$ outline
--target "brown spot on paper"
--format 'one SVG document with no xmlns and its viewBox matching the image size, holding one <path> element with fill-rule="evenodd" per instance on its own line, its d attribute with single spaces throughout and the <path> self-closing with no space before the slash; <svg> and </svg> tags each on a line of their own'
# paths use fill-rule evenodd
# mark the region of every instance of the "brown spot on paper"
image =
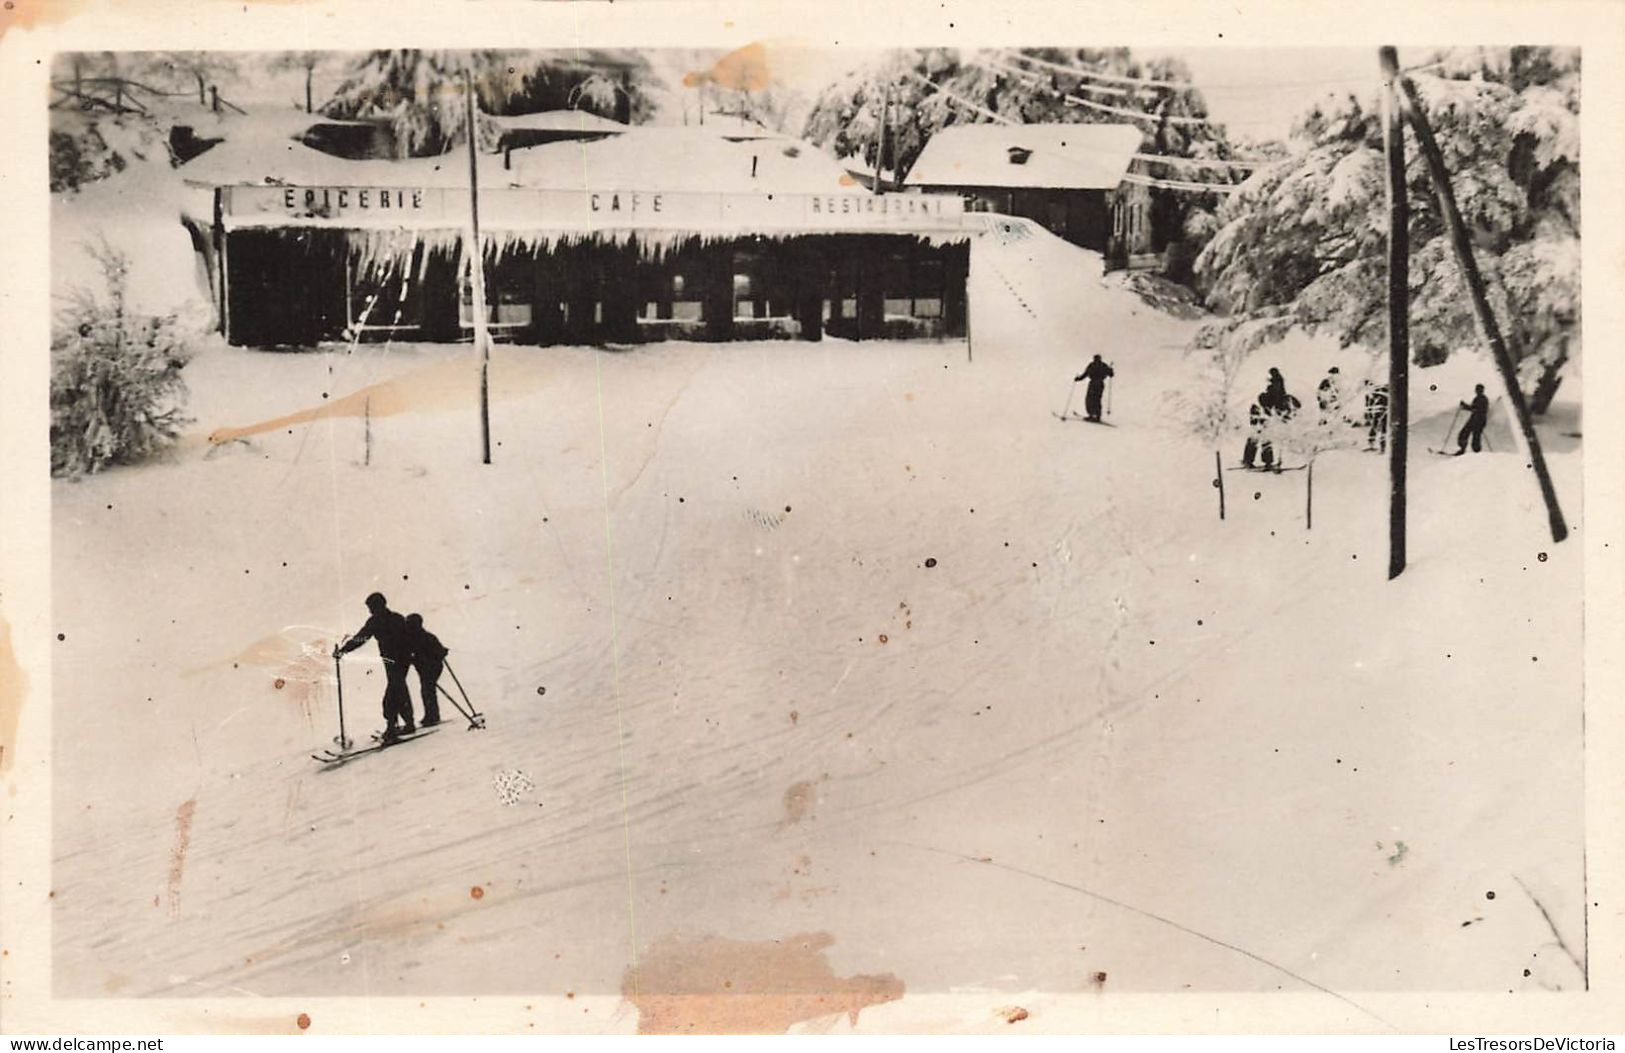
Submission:
<svg viewBox="0 0 1625 1053">
<path fill-rule="evenodd" d="M 1030 1013 L 1024 1008 L 1019 1006 L 1007 1006 L 996 1010 L 997 1014 L 1003 1018 L 1009 1024 L 1013 1024 L 1028 1018 Z"/>
<path fill-rule="evenodd" d="M 75 0 L 0 0 L 0 41 L 13 29 L 29 30 L 37 27 L 63 23 L 77 15 L 86 5 Z"/>
<path fill-rule="evenodd" d="M 638 1031 L 642 1034 L 781 1034 L 797 1023 L 843 1013 L 855 1024 L 862 1008 L 902 998 L 903 981 L 891 974 L 836 977 L 823 952 L 835 941 L 828 933 L 794 935 L 784 940 L 740 941 L 714 936 L 691 938 L 668 936 L 652 946 L 623 979 L 623 994 L 639 1012 Z"/>
<path fill-rule="evenodd" d="M 183 803 L 177 810 L 175 841 L 171 856 L 171 862 L 168 879 L 168 892 L 171 914 L 178 914 L 180 889 L 184 870 L 186 855 L 190 845 L 190 833 L 196 807 L 196 797 Z"/>
<path fill-rule="evenodd" d="M 0 617 L 0 775 L 8 772 L 15 758 L 15 741 L 21 711 L 27 691 L 27 678 L 16 659 L 12 644 L 9 624 Z"/>
<path fill-rule="evenodd" d="M 815 801 L 815 789 L 812 781 L 801 781 L 790 786 L 784 796 L 785 817 L 782 825 L 792 825 L 799 822 L 808 815 Z"/>
<path fill-rule="evenodd" d="M 296 1019 L 296 1024 L 301 1031 L 310 1028 L 311 1020 L 308 1014 L 304 1013 L 300 1013 Z"/>
</svg>

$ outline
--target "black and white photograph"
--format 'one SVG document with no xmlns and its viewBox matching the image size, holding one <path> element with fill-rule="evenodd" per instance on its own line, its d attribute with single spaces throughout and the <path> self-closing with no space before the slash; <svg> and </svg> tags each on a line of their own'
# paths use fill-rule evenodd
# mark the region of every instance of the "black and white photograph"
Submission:
<svg viewBox="0 0 1625 1053">
<path fill-rule="evenodd" d="M 1235 33 L 1102 32 L 1077 6 L 1029 6 L 982 35 L 912 10 L 896 30 L 842 31 L 869 8 L 765 19 L 679 4 L 521 5 L 439 4 L 418 28 L 322 33 L 318 3 L 249 13 L 280 32 L 199 34 L 85 35 L 41 15 L 0 38 L 7 113 L 25 113 L 39 207 L 8 206 L 7 281 L 38 294 L 5 300 L 6 555 L 0 557 L 0 770 L 30 835 L 7 840 L 9 916 L 38 927 L 0 966 L 34 992 L 7 1030 L 69 1033 L 121 1018 L 157 1033 L 1011 1034 L 1125 1030 L 1416 1033 L 1495 1028 L 1619 1031 L 1598 976 L 1618 989 L 1617 882 L 1617 719 L 1619 547 L 1618 370 L 1618 255 L 1583 277 L 1582 126 L 1601 159 L 1585 206 L 1617 227 L 1618 94 L 1619 8 L 1561 8 L 1607 39 L 1461 19 L 1384 39 L 1382 24 L 1273 43 L 1249 20 Z"/>
</svg>

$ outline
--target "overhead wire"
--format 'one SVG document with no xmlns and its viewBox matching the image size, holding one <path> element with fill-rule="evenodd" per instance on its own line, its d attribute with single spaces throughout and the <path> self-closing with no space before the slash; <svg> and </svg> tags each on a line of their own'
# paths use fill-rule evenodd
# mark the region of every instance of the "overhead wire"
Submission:
<svg viewBox="0 0 1625 1053">
<path fill-rule="evenodd" d="M 1240 183 L 1210 183 L 1191 180 L 1166 179 L 1132 172 L 1124 172 L 1122 181 L 1144 186 L 1185 192 L 1216 193 L 1228 193 L 1240 188 Z M 1023 127 L 1022 123 L 965 99 L 912 70 L 908 74 L 948 100 L 987 116 L 993 121 L 1014 128 Z M 1081 164 L 1063 155 L 1045 155 L 1053 156 L 1064 164 Z M 1133 155 L 1139 157 L 1153 159 L 1157 162 L 1164 162 L 1170 159 L 1151 155 Z M 1176 161 L 1188 161 L 1200 165 L 1199 159 L 1172 159 Z"/>
</svg>

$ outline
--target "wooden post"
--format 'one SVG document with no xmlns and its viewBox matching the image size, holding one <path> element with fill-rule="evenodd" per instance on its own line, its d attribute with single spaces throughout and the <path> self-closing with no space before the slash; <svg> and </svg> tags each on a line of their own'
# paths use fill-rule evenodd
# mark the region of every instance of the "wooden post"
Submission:
<svg viewBox="0 0 1625 1053">
<path fill-rule="evenodd" d="M 1225 509 L 1225 495 L 1223 481 L 1223 470 L 1220 452 L 1216 448 L 1215 453 L 1215 473 L 1214 484 L 1218 491 L 1219 499 L 1219 517 L 1222 521 L 1226 518 Z"/>
<path fill-rule="evenodd" d="M 215 190 L 216 208 L 216 227 L 219 239 L 218 264 L 220 273 L 221 327 L 222 336 L 227 344 L 233 343 L 230 278 L 230 233 L 224 226 L 223 216 L 230 202 L 231 190 L 227 186 Z"/>
<path fill-rule="evenodd" d="M 210 85 L 211 107 L 212 111 L 217 114 L 220 112 L 220 99 L 217 85 Z"/>
<path fill-rule="evenodd" d="M 470 265 L 473 296 L 473 324 L 475 344 L 480 357 L 480 415 L 483 464 L 492 464 L 490 432 L 488 380 L 490 349 L 485 310 L 484 260 L 479 225 L 477 175 L 477 131 L 473 85 L 471 71 L 464 68 L 471 212 L 471 246 Z"/>
<path fill-rule="evenodd" d="M 1383 95 L 1385 152 L 1387 160 L 1389 208 L 1389 391 L 1388 414 L 1390 478 L 1389 557 L 1388 579 L 1393 580 L 1406 567 L 1406 484 L 1408 417 L 1408 207 L 1403 134 L 1396 82 L 1399 76 L 1396 49 L 1392 46 L 1380 48 L 1379 56 L 1386 84 Z"/>
<path fill-rule="evenodd" d="M 872 194 L 879 195 L 883 190 L 883 177 L 885 150 L 888 130 L 887 125 L 889 118 L 889 88 L 882 91 L 882 100 L 880 129 L 876 152 L 875 168 L 872 189 Z"/>
<path fill-rule="evenodd" d="M 370 466 L 370 458 L 372 446 L 372 436 L 370 420 L 370 395 L 364 400 L 364 436 L 365 442 L 364 451 L 364 466 Z"/>
<path fill-rule="evenodd" d="M 1568 531 L 1517 376 L 1516 367 L 1506 347 L 1486 295 L 1484 282 L 1476 263 L 1468 234 L 1460 213 L 1442 155 L 1423 110 L 1418 92 L 1409 78 L 1398 77 L 1397 102 L 1412 125 L 1449 227 L 1452 244 L 1467 285 L 1483 335 L 1489 344 L 1530 456 L 1530 465 L 1534 471 L 1548 512 L 1550 530 L 1554 543 L 1566 539 Z"/>
<path fill-rule="evenodd" d="M 1312 487 L 1314 459 L 1312 456 L 1308 461 L 1306 469 L 1306 529 L 1312 530 Z"/>
</svg>

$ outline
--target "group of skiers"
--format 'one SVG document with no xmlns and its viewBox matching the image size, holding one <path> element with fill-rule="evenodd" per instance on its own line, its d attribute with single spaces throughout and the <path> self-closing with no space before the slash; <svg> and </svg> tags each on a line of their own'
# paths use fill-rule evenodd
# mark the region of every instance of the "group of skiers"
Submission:
<svg viewBox="0 0 1625 1053">
<path fill-rule="evenodd" d="M 419 614 L 402 615 L 389 609 L 386 598 L 375 591 L 364 600 L 370 616 L 360 630 L 345 643 L 335 647 L 334 656 L 338 658 L 361 647 L 369 640 L 375 640 L 384 665 L 386 681 L 382 704 L 386 727 L 380 738 L 387 743 L 440 723 L 437 685 L 448 651 L 434 634 L 427 631 Z M 415 723 L 412 703 L 407 684 L 407 670 L 414 667 L 418 672 L 424 719 Z"/>
<path fill-rule="evenodd" d="M 1317 400 L 1321 424 L 1339 418 L 1346 424 L 1366 430 L 1366 449 L 1386 453 L 1389 410 L 1389 387 L 1366 380 L 1361 383 L 1361 414 L 1358 418 L 1344 411 L 1340 369 L 1333 365 L 1317 387 Z M 1279 369 L 1270 368 L 1267 386 L 1250 408 L 1249 420 L 1252 430 L 1244 445 L 1241 465 L 1246 468 L 1275 467 L 1275 455 L 1266 433 L 1270 419 L 1290 420 L 1301 407 L 1300 401 L 1287 392 L 1284 379 Z M 1481 452 L 1489 407 L 1483 384 L 1478 384 L 1472 402 L 1460 402 L 1460 409 L 1468 411 L 1467 421 L 1457 435 L 1457 456 L 1464 454 L 1470 444 L 1474 452 Z"/>
</svg>

